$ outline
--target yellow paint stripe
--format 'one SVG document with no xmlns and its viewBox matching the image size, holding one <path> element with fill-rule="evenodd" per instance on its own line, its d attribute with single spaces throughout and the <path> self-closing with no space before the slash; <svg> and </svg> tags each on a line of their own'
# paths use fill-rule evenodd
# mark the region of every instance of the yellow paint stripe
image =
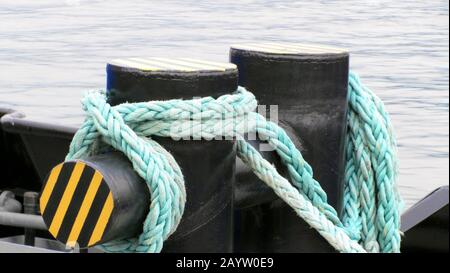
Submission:
<svg viewBox="0 0 450 273">
<path fill-rule="evenodd" d="M 157 58 L 151 57 L 153 58 L 139 58 L 135 60 L 146 64 L 147 64 L 151 66 L 158 66 L 163 68 L 166 70 L 176 70 L 190 72 L 197 70 L 192 68 L 184 65 L 178 65 L 169 63 L 170 59 L 162 58 Z"/>
<path fill-rule="evenodd" d="M 220 67 L 203 64 L 195 63 L 188 61 L 180 59 L 164 59 L 165 62 L 177 65 L 181 65 L 189 67 L 199 71 L 204 70 L 212 70 L 223 71 L 224 69 Z M 162 60 L 158 58 L 156 58 L 154 59 L 160 60 Z"/>
<path fill-rule="evenodd" d="M 271 45 L 275 45 L 299 51 L 299 53 L 305 52 L 308 53 L 341 53 L 345 52 L 345 50 L 335 47 L 317 45 L 309 44 L 303 44 L 283 43 L 278 43 L 268 42 L 263 44 Z"/>
<path fill-rule="evenodd" d="M 145 71 L 154 71 L 161 70 L 160 68 L 139 62 L 131 59 L 117 59 L 110 62 L 108 63 L 110 64 L 119 66 L 124 67 L 134 68 L 139 69 Z"/>
<path fill-rule="evenodd" d="M 103 235 L 105 229 L 108 222 L 113 209 L 113 202 L 112 193 L 110 192 L 106 200 L 101 213 L 95 227 L 88 244 L 88 246 L 91 246 L 100 241 Z"/>
<path fill-rule="evenodd" d="M 103 177 L 100 172 L 96 171 L 95 172 L 90 184 L 83 201 L 72 228 L 67 241 L 67 245 L 74 248 L 77 241 L 80 233 L 83 227 L 91 207 L 94 199 L 97 193 Z"/>
<path fill-rule="evenodd" d="M 73 194 L 79 181 L 85 166 L 84 162 L 77 162 L 72 173 L 63 195 L 53 219 L 49 229 L 49 232 L 55 237 L 57 236 L 63 220 L 68 208 L 73 196 Z"/>
<path fill-rule="evenodd" d="M 298 45 L 294 45 L 275 43 L 261 43 L 257 45 L 267 49 L 269 53 L 271 49 L 273 49 L 278 50 L 283 52 L 296 54 L 305 53 L 311 53 L 309 54 L 315 53 L 319 53 L 323 52 L 316 49 L 311 48 L 307 47 L 301 47 Z M 305 50 L 308 49 L 308 51 Z"/>
<path fill-rule="evenodd" d="M 59 164 L 53 168 L 51 172 L 44 188 L 41 195 L 40 200 L 40 209 L 42 215 L 44 211 L 55 186 L 60 173 L 63 165 L 63 163 Z"/>
<path fill-rule="evenodd" d="M 258 43 L 253 46 L 260 47 L 269 51 L 272 50 L 278 50 L 284 52 L 294 52 L 298 51 L 291 48 L 287 48 L 279 44 L 275 44 L 271 45 L 267 43 Z"/>
<path fill-rule="evenodd" d="M 278 47 L 265 45 L 259 44 L 246 44 L 244 45 L 238 45 L 232 46 L 232 48 L 244 50 L 248 50 L 261 52 L 272 53 L 285 54 L 290 53 L 294 54 L 297 52 L 293 50 L 290 50 L 282 49 Z"/>
<path fill-rule="evenodd" d="M 180 60 L 188 61 L 192 63 L 197 63 L 203 65 L 203 64 L 220 67 L 222 70 L 235 69 L 238 67 L 234 64 L 230 63 L 224 63 L 216 62 L 201 60 L 194 59 L 188 58 L 181 58 Z"/>
<path fill-rule="evenodd" d="M 288 50 L 293 51 L 297 53 L 311 53 L 309 54 L 316 53 L 322 53 L 326 52 L 322 49 L 320 49 L 313 47 L 308 46 L 297 44 L 299 45 L 289 44 L 269 43 L 264 43 L 267 47 L 274 46 L 282 50 Z"/>
<path fill-rule="evenodd" d="M 145 66 L 146 66 L 150 65 L 144 61 L 143 60 L 142 58 L 130 58 L 126 60 L 130 60 L 136 63 L 139 63 Z M 155 71 L 162 70 L 166 70 L 166 67 L 162 66 L 164 65 L 159 65 L 151 64 L 151 68 L 152 67 L 154 68 L 151 70 Z"/>
</svg>

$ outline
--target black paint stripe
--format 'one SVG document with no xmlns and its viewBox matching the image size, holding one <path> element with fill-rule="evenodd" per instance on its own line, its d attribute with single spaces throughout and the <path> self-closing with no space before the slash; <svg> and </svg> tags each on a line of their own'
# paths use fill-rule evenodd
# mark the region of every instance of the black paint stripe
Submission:
<svg viewBox="0 0 450 273">
<path fill-rule="evenodd" d="M 52 221 L 56 212 L 58 207 L 67 185 L 75 166 L 75 162 L 67 162 L 63 164 L 62 168 L 55 185 L 52 192 L 51 192 L 49 200 L 45 209 L 43 213 L 43 217 L 45 221 L 49 226 Z"/>
<path fill-rule="evenodd" d="M 57 238 L 60 241 L 65 243 L 69 236 L 72 228 L 81 206 L 94 174 L 95 170 L 92 168 L 86 165 L 81 176 L 77 186 L 74 193 L 73 197 L 66 213 L 60 228 Z"/>
<path fill-rule="evenodd" d="M 82 228 L 78 239 L 78 243 L 80 247 L 87 247 L 88 244 L 97 222 L 102 210 L 110 191 L 106 183 L 102 180 L 101 184 L 95 197 L 91 208 L 90 209 L 83 227 Z"/>
</svg>

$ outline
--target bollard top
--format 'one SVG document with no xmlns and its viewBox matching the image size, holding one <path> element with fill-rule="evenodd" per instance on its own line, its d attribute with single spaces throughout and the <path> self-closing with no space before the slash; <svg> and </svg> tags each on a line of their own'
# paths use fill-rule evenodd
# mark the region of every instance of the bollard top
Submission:
<svg viewBox="0 0 450 273">
<path fill-rule="evenodd" d="M 106 229 L 107 230 L 111 214 L 114 208 L 114 203 L 112 193 L 100 172 L 84 162 L 80 161 L 68 161 L 55 166 L 48 175 L 39 199 L 40 212 L 49 231 L 58 241 L 65 243 L 67 247 L 73 248 L 75 247 L 84 248 L 92 246 L 101 242 Z"/>
<path fill-rule="evenodd" d="M 348 54 L 348 51 L 344 49 L 336 47 L 310 44 L 292 43 L 259 42 L 261 43 L 255 43 L 237 44 L 231 46 L 231 50 L 239 50 L 269 54 L 280 55 L 304 55 L 308 56 L 315 55 L 335 55 Z"/>
<path fill-rule="evenodd" d="M 107 95 L 108 101 L 111 105 L 115 105 L 126 102 L 138 102 L 154 100 L 185 99 L 191 99 L 195 97 L 205 97 L 207 96 L 218 97 L 235 91 L 237 87 L 238 77 L 237 65 L 226 62 L 217 62 L 200 60 L 189 58 L 169 58 L 147 57 L 134 58 L 116 59 L 109 62 L 106 67 L 107 75 Z"/>
<path fill-rule="evenodd" d="M 147 57 L 143 57 L 139 58 L 135 58 L 115 59 L 107 63 L 110 66 L 115 67 L 120 69 L 124 68 L 134 70 L 148 72 L 157 72 L 161 73 L 168 72 L 189 73 L 196 72 L 223 72 L 237 69 L 236 65 L 231 63 L 226 63 L 207 61 L 189 58 L 169 58 Z"/>
</svg>

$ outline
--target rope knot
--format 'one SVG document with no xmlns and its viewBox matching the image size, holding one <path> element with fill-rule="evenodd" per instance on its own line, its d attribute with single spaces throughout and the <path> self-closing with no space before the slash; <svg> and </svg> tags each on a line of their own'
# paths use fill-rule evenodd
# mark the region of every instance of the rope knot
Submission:
<svg viewBox="0 0 450 273">
<path fill-rule="evenodd" d="M 314 179 L 313 169 L 304 159 L 284 130 L 255 111 L 257 104 L 256 97 L 241 86 L 233 93 L 216 98 L 209 97 L 187 100 L 154 101 L 135 103 L 125 103 L 114 106 L 109 105 L 104 92 L 87 92 L 82 101 L 83 109 L 86 113 L 86 119 L 73 138 L 66 160 L 85 157 L 103 152 L 108 145 L 125 154 L 132 163 L 134 169 L 146 182 L 151 194 L 150 210 L 143 225 L 143 232 L 139 237 L 109 243 L 102 246 L 107 252 L 160 252 L 164 242 L 176 229 L 183 215 L 186 198 L 184 179 L 179 166 L 171 154 L 151 138 L 156 135 L 176 139 L 211 139 L 219 137 L 230 137 L 236 140 L 238 157 L 264 182 L 302 218 L 332 245 L 341 252 L 362 252 L 371 251 L 398 252 L 400 244 L 399 219 L 399 196 L 395 188 L 396 166 L 395 140 L 388 116 L 381 101 L 368 89 L 363 86 L 356 75 L 351 72 L 349 80 L 349 97 L 348 130 L 345 141 L 345 152 L 346 160 L 343 217 L 342 222 L 335 209 L 327 203 L 327 196 L 319 182 Z M 244 133 L 256 133 L 264 138 L 273 148 L 287 168 L 290 181 L 280 175 L 272 164 L 262 157 L 260 153 L 245 140 Z"/>
</svg>

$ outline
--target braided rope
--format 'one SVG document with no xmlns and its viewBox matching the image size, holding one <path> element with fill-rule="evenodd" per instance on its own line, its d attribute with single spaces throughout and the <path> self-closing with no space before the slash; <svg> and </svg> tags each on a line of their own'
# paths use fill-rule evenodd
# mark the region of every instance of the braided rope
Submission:
<svg viewBox="0 0 450 273">
<path fill-rule="evenodd" d="M 344 196 L 342 221 L 333 207 L 327 203 L 327 195 L 313 176 L 313 169 L 304 159 L 284 130 L 255 112 L 257 102 L 253 94 L 241 87 L 234 93 L 214 99 L 210 97 L 188 100 L 153 101 L 138 103 L 126 103 L 110 107 L 103 92 L 89 92 L 82 101 L 83 108 L 87 115 L 86 120 L 74 136 L 66 159 L 82 158 L 105 151 L 105 143 L 124 153 L 132 163 L 135 170 L 146 182 L 151 193 L 150 211 L 143 225 L 143 233 L 137 238 L 110 242 L 101 246 L 107 252 L 160 252 L 164 242 L 176 229 L 183 214 L 186 197 L 183 175 L 176 161 L 167 151 L 150 137 L 155 135 L 175 138 L 211 139 L 219 137 L 236 138 L 238 155 L 252 170 L 262 180 L 304 220 L 321 234 L 333 247 L 342 252 L 400 252 L 399 213 L 400 199 L 395 183 L 397 173 L 396 144 L 389 118 L 381 101 L 368 89 L 363 86 L 355 74 L 349 73 L 349 105 L 345 155 L 346 159 Z M 262 157 L 242 136 L 248 132 L 254 132 L 263 137 L 275 150 L 288 170 L 290 182 L 278 173 L 274 166 Z"/>
</svg>

